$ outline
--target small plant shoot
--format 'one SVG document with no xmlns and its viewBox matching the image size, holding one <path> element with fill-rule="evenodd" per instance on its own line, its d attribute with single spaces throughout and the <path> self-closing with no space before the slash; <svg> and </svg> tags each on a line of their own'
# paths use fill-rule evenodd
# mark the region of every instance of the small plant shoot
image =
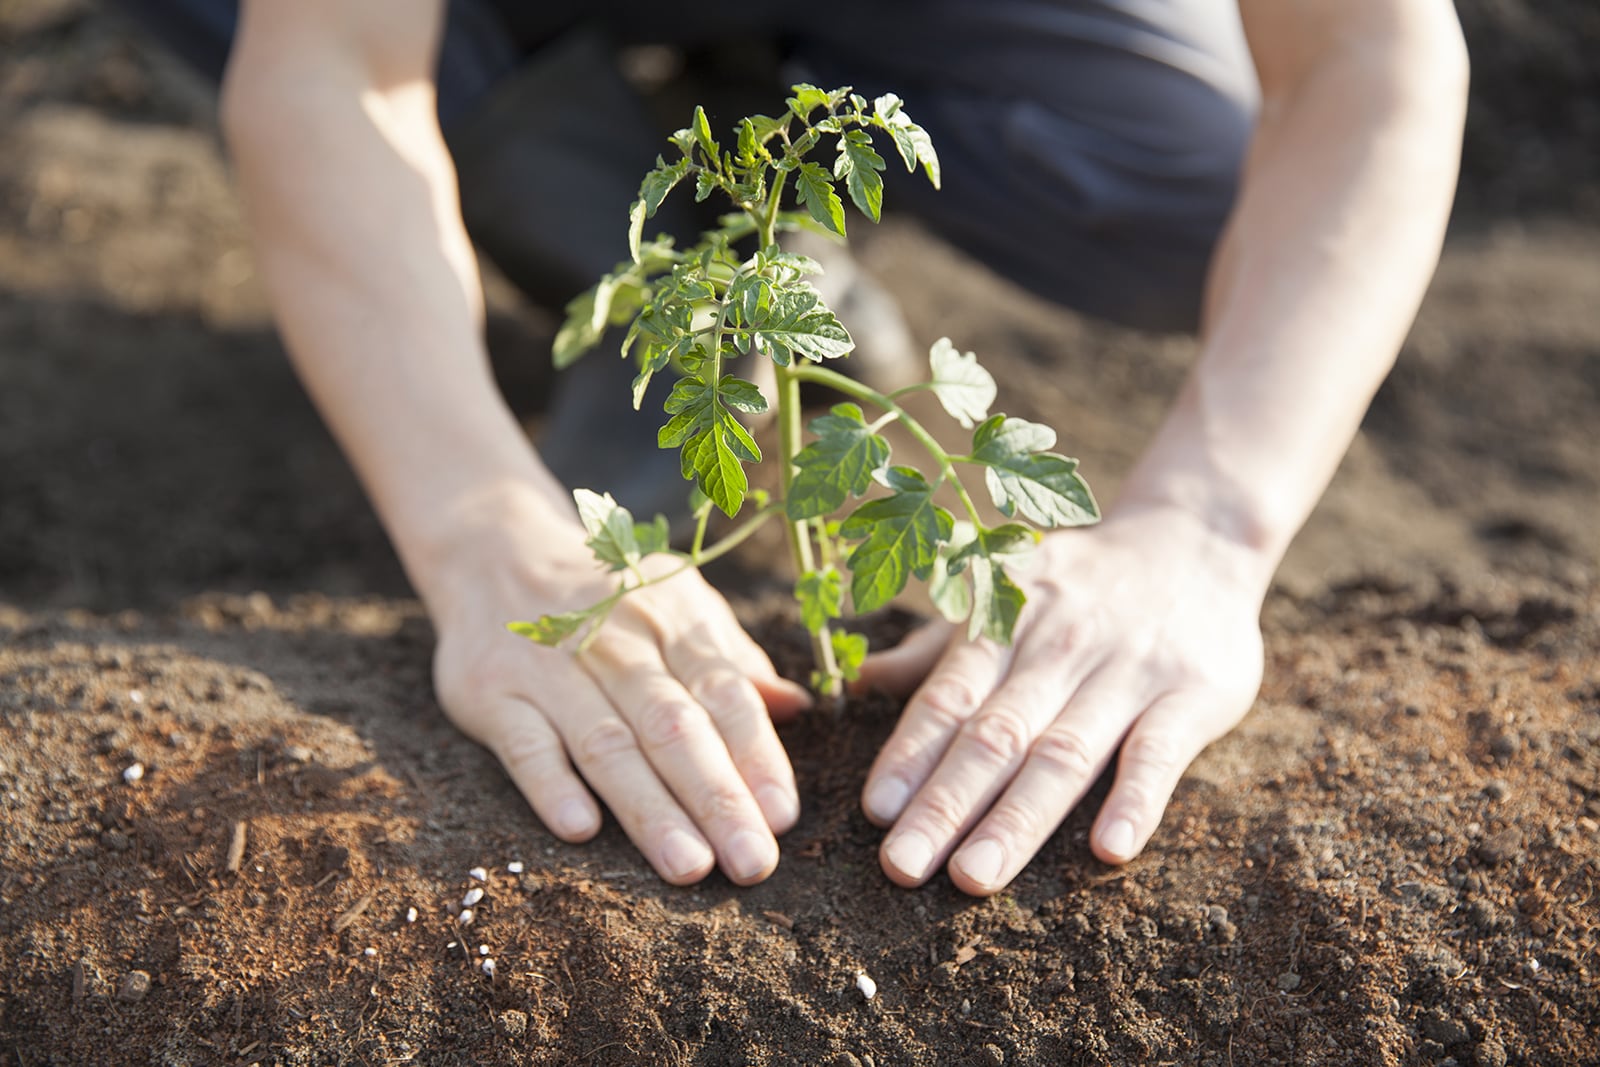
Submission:
<svg viewBox="0 0 1600 1067">
<path fill-rule="evenodd" d="M 757 115 L 739 121 L 726 145 L 716 139 L 703 109 L 669 139 L 678 158 L 657 158 L 628 214 L 630 258 L 571 303 L 553 348 L 557 366 L 568 365 L 598 344 L 608 329 L 626 326 L 620 354 L 638 367 L 632 393 L 636 409 L 655 374 L 674 373 L 658 447 L 678 451 L 696 525 L 688 550 L 673 548 L 664 516 L 642 523 L 607 495 L 580 488 L 573 494 L 595 558 L 619 577 L 613 593 L 586 609 L 510 624 L 511 630 L 547 645 L 591 640 L 622 596 L 724 555 L 771 519 L 785 524 L 796 577 L 794 593 L 815 654 L 814 689 L 834 700 L 858 673 L 867 650 L 865 636 L 838 628 L 848 608 L 857 615 L 883 608 L 915 578 L 928 583 L 933 603 L 952 621 L 967 620 L 969 635 L 1009 643 L 1025 597 L 1006 569 L 1039 540 L 1041 530 L 1096 522 L 1098 507 L 1072 460 L 1053 451 L 1057 437 L 1049 427 L 991 412 L 996 384 L 975 358 L 943 338 L 931 348 L 929 380 L 884 395 L 832 367 L 855 348 L 850 334 L 807 280 L 822 270 L 816 260 L 784 250 L 778 235 L 804 228 L 846 235 L 845 197 L 875 223 L 881 214 L 885 163 L 874 136 L 938 188 L 941 170 L 932 142 L 892 94 L 870 101 L 846 88 L 828 91 L 801 84 L 780 117 Z M 778 497 L 751 488 L 746 468 L 764 457 L 741 417 L 764 413 L 769 403 L 755 384 L 731 372 L 736 360 L 753 355 L 776 365 Z M 692 187 L 696 201 L 722 196 L 735 208 L 691 246 L 680 248 L 670 235 L 644 240 L 644 224 L 679 186 Z M 905 394 L 928 390 L 971 438 L 952 451 L 900 405 Z M 846 399 L 802 429 L 801 384 L 828 386 Z M 978 467 L 1002 523 L 987 525 L 956 471 Z M 893 456 L 883 429 L 899 421 L 923 453 L 920 468 Z M 739 521 L 714 543 L 705 541 L 713 509 Z M 935 500 L 949 486 L 962 511 L 960 519 Z M 672 557 L 678 566 L 640 568 L 647 556 Z"/>
</svg>

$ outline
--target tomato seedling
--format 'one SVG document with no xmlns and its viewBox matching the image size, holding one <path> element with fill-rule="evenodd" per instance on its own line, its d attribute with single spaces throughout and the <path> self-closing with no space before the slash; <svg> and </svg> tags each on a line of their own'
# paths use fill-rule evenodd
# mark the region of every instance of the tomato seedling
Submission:
<svg viewBox="0 0 1600 1067">
<path fill-rule="evenodd" d="M 892 94 L 870 101 L 846 88 L 830 91 L 796 85 L 782 117 L 752 116 L 738 122 L 731 148 L 717 142 L 702 107 L 670 140 L 680 158 L 656 160 L 629 212 L 629 259 L 570 304 L 553 348 L 557 366 L 565 366 L 597 345 L 607 329 L 627 326 L 620 355 L 637 363 L 633 402 L 637 409 L 653 376 L 670 368 L 678 376 L 664 405 L 658 447 L 679 450 L 684 479 L 693 481 L 694 534 L 688 550 L 673 549 L 665 517 L 641 523 L 608 495 L 578 488 L 574 498 L 596 560 L 620 576 L 613 593 L 588 608 L 510 624 L 511 630 L 547 645 L 590 640 L 621 597 L 727 553 L 768 520 L 782 519 L 792 554 L 799 613 L 813 641 L 815 689 L 833 699 L 858 672 L 867 650 L 865 636 L 835 627 L 848 602 L 857 615 L 884 607 L 916 576 L 948 619 L 967 621 L 969 635 L 1009 643 L 1025 596 L 1005 568 L 1038 541 L 1041 529 L 1093 523 L 1099 510 L 1074 461 L 1053 451 L 1057 434 L 1043 425 L 990 412 L 997 385 L 974 357 L 941 338 L 931 349 L 929 380 L 883 394 L 828 366 L 854 350 L 852 337 L 806 279 L 822 270 L 816 260 L 784 250 L 779 234 L 817 226 L 844 238 L 846 225 L 841 182 L 851 202 L 875 223 L 881 214 L 885 160 L 873 147 L 873 134 L 886 135 L 910 172 L 920 168 L 937 189 L 941 170 L 932 142 Z M 762 451 L 739 417 L 766 412 L 769 403 L 756 385 L 727 371 L 732 361 L 752 353 L 775 364 L 780 495 L 751 490 L 745 467 L 762 461 Z M 679 248 L 670 235 L 643 240 L 644 225 L 676 187 L 692 180 L 697 202 L 720 194 L 735 207 L 691 247 Z M 899 401 L 914 391 L 929 391 L 971 437 L 965 451 L 948 451 Z M 891 461 L 890 443 L 880 432 L 893 421 L 901 423 L 932 463 L 927 472 Z M 1005 521 L 987 525 L 956 472 L 963 464 L 982 468 L 988 493 Z M 848 398 L 802 430 L 801 384 L 827 385 Z M 735 519 L 749 502 L 754 512 L 711 545 L 705 539 L 713 508 Z M 639 564 L 646 555 L 675 556 L 682 565 L 646 576 Z M 935 492 L 948 484 L 960 503 L 963 521 L 935 501 Z M 807 158 L 829 139 L 836 151 L 830 168 Z M 797 209 L 783 206 L 792 186 Z"/>
</svg>

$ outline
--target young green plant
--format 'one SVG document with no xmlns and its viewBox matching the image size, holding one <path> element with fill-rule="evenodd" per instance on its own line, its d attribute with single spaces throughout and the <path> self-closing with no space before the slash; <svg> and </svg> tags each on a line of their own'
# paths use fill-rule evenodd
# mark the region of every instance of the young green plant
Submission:
<svg viewBox="0 0 1600 1067">
<path fill-rule="evenodd" d="M 1057 437 L 1049 427 L 991 412 L 996 384 L 974 357 L 942 339 L 930 350 L 930 379 L 889 394 L 880 393 L 830 366 L 855 348 L 852 337 L 806 279 L 822 270 L 815 260 L 783 249 L 778 235 L 806 227 L 846 235 L 843 190 L 858 210 L 876 223 L 881 213 L 885 160 L 874 147 L 873 135 L 885 135 L 910 172 L 920 168 L 937 189 L 941 172 L 933 144 L 893 94 L 868 100 L 846 88 L 830 91 L 795 85 L 784 115 L 743 118 L 727 148 L 715 139 L 703 108 L 670 139 L 678 158 L 656 160 L 629 212 L 629 259 L 572 303 L 553 347 L 556 364 L 564 367 L 597 345 L 608 329 L 627 326 L 620 353 L 637 364 L 632 396 L 637 409 L 653 376 L 669 369 L 678 376 L 665 403 L 658 447 L 678 450 L 696 527 L 687 550 L 673 548 L 664 516 L 642 523 L 607 495 L 580 488 L 573 494 L 596 560 L 620 576 L 612 594 L 585 609 L 509 624 L 512 630 L 546 645 L 591 640 L 620 598 L 728 553 L 769 520 L 783 521 L 793 559 L 796 600 L 814 651 L 813 686 L 832 699 L 857 675 L 867 650 L 865 636 L 838 628 L 848 602 L 856 615 L 883 608 L 916 576 L 948 619 L 968 621 L 968 635 L 1009 643 L 1025 597 L 1006 569 L 1037 542 L 1040 530 L 1094 522 L 1099 510 L 1073 459 L 1052 452 Z M 768 359 L 775 365 L 779 495 L 751 489 L 745 467 L 762 462 L 762 451 L 739 417 L 766 412 L 769 403 L 757 386 L 729 369 L 740 358 Z M 680 249 L 670 235 L 644 241 L 643 227 L 673 189 L 692 180 L 697 201 L 724 196 L 735 209 L 691 246 Z M 971 437 L 959 450 L 946 449 L 901 403 L 906 393 L 928 390 Z M 848 399 L 802 428 L 800 386 L 827 385 Z M 898 421 L 926 455 L 923 469 L 893 462 L 884 429 Z M 981 467 L 989 496 L 1004 521 L 986 524 L 957 470 Z M 706 539 L 713 508 L 740 522 L 711 544 Z M 945 485 L 960 503 L 961 520 L 934 499 Z M 673 556 L 678 566 L 641 570 L 644 557 Z M 831 167 L 807 158 L 831 144 Z"/>
</svg>

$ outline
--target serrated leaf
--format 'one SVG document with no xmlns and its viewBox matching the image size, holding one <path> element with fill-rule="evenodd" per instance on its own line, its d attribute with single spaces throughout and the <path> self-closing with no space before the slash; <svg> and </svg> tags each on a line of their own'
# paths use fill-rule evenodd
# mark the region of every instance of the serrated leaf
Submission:
<svg viewBox="0 0 1600 1067">
<path fill-rule="evenodd" d="M 986 419 L 997 394 L 996 382 L 990 373 L 979 364 L 974 353 L 961 353 L 948 338 L 940 338 L 930 349 L 931 380 L 928 386 L 948 413 L 967 429 Z"/>
<path fill-rule="evenodd" d="M 846 232 L 843 205 L 829 173 L 816 163 L 807 162 L 800 166 L 797 177 L 797 201 L 806 207 L 815 220 L 835 233 L 844 236 Z"/>
<path fill-rule="evenodd" d="M 754 439 L 732 413 L 732 409 L 754 411 L 765 409 L 765 400 L 755 386 L 727 374 L 712 388 L 695 376 L 678 380 L 663 407 L 672 417 L 658 433 L 659 448 L 681 447 L 680 466 L 685 478 L 693 477 L 703 492 L 730 518 L 738 513 L 749 488 L 741 463 L 761 461 L 761 453 Z"/>
<path fill-rule="evenodd" d="M 615 501 L 609 493 L 603 494 L 580 488 L 573 493 L 579 516 L 589 536 L 586 542 L 598 560 L 614 571 L 637 565 L 644 552 L 636 534 L 635 522 L 630 512 Z"/>
<path fill-rule="evenodd" d="M 790 111 L 804 122 L 817 108 L 829 106 L 830 94 L 813 85 L 801 83 L 791 86 L 791 91 L 794 95 L 787 103 Z"/>
<path fill-rule="evenodd" d="M 701 489 L 729 517 L 736 516 L 748 491 L 748 483 L 741 460 L 758 461 L 759 456 L 744 430 L 732 417 L 724 412 L 717 422 L 690 438 L 683 448 L 683 466 L 696 476 Z M 740 434 L 749 445 L 742 453 L 734 448 Z"/>
<path fill-rule="evenodd" d="M 986 483 L 996 507 L 1007 517 L 1018 513 L 1043 527 L 1084 525 L 1099 520 L 1099 509 L 1086 483 L 1076 474 L 1077 460 L 1046 451 L 1055 443 L 1056 435 L 1049 427 L 997 414 L 983 423 L 974 434 L 971 459 L 984 465 Z"/>
<path fill-rule="evenodd" d="M 886 166 L 882 157 L 873 149 L 869 135 L 860 130 L 850 130 L 839 138 L 839 153 L 834 164 L 834 177 L 845 179 L 850 196 L 858 209 L 875 223 L 880 220 L 884 181 L 879 173 Z"/>
<path fill-rule="evenodd" d="M 796 355 L 817 362 L 844 356 L 855 348 L 854 341 L 834 313 L 823 304 L 815 291 L 805 285 L 773 286 L 768 308 L 758 322 L 752 324 L 751 339 L 755 348 L 781 366 L 789 366 Z"/>
<path fill-rule="evenodd" d="M 968 621 L 968 640 L 975 640 L 981 635 L 1004 645 L 1010 645 L 1017 620 L 1026 601 L 1025 594 L 1009 577 L 1002 566 L 987 557 L 979 555 L 973 558 L 970 569 L 972 584 L 972 612 Z"/>
<path fill-rule="evenodd" d="M 887 465 L 891 448 L 885 438 L 870 431 L 858 406 L 849 402 L 833 407 L 831 414 L 813 419 L 808 428 L 817 437 L 794 457 L 796 472 L 791 482 L 785 502 L 786 516 L 795 521 L 824 516 L 841 508 L 850 495 L 861 496 L 870 488 L 876 475 Z"/>
<path fill-rule="evenodd" d="M 630 208 L 629 245 L 633 261 L 638 262 L 641 258 L 641 239 L 645 220 L 653 216 L 670 191 L 688 174 L 692 167 L 692 162 L 687 157 L 668 165 L 658 156 L 656 167 L 646 174 L 641 183 L 637 197 Z"/>
<path fill-rule="evenodd" d="M 860 678 L 861 668 L 866 658 L 869 648 L 867 637 L 861 633 L 839 630 L 834 630 L 831 643 L 839 671 L 846 681 L 855 681 Z"/>
<path fill-rule="evenodd" d="M 926 131 L 912 121 L 903 109 L 903 102 L 893 94 L 887 94 L 874 100 L 874 112 L 880 126 L 889 132 L 908 171 L 914 171 L 919 162 L 923 167 L 928 179 L 935 189 L 940 188 L 942 175 L 938 156 Z"/>
<path fill-rule="evenodd" d="M 795 585 L 795 596 L 800 606 L 802 622 L 811 633 L 819 632 L 830 620 L 840 618 L 843 610 L 843 592 L 841 575 L 832 566 L 820 571 L 812 570 L 802 575 Z"/>
<path fill-rule="evenodd" d="M 856 613 L 864 613 L 884 606 L 903 590 L 912 575 L 926 580 L 936 562 L 939 545 L 950 538 L 954 524 L 953 516 L 933 502 L 933 488 L 916 470 L 892 466 L 885 475 L 894 495 L 864 503 L 844 521 L 839 534 L 847 540 L 861 540 L 847 561 L 852 574 L 852 599 Z"/>
</svg>

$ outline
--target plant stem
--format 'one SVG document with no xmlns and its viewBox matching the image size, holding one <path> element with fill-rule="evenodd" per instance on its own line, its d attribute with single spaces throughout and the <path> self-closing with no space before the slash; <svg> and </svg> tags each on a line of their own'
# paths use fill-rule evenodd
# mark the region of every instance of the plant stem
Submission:
<svg viewBox="0 0 1600 1067">
<path fill-rule="evenodd" d="M 796 362 L 787 367 L 776 366 L 780 473 L 782 498 L 787 500 L 794 475 L 794 458 L 802 446 L 802 416 L 798 372 L 803 368 Z M 834 654 L 831 628 L 825 624 L 810 635 L 814 660 L 822 684 L 820 696 L 837 711 L 842 704 L 843 678 Z M 785 526 L 797 579 L 816 569 L 809 524 L 805 521 L 785 520 Z M 774 182 L 760 234 L 762 248 L 770 247 L 775 241 L 776 220 L 788 175 L 781 173 Z"/>
</svg>

